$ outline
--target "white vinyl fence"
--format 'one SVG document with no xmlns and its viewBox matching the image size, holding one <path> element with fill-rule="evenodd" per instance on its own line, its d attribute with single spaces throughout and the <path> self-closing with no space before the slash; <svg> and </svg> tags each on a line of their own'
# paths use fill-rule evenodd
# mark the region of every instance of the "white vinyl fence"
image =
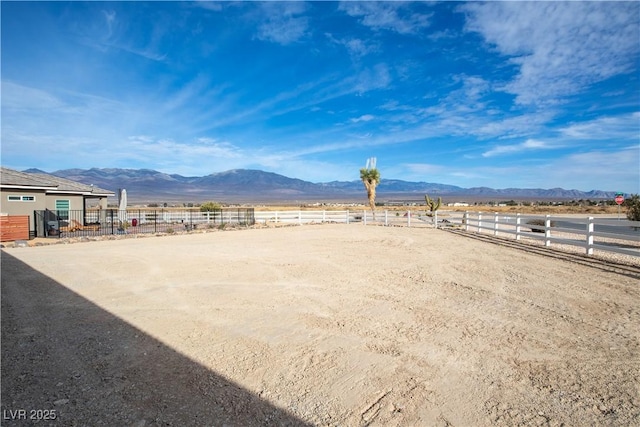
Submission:
<svg viewBox="0 0 640 427">
<path fill-rule="evenodd" d="M 541 216 L 516 214 L 510 215 L 495 213 L 471 212 L 467 211 L 449 219 L 452 224 L 457 224 L 467 231 L 480 233 L 491 234 L 495 236 L 511 237 L 516 240 L 527 239 L 536 239 L 542 241 L 545 246 L 550 247 L 556 244 L 569 245 L 584 248 L 585 255 L 593 255 L 594 250 L 604 251 L 640 257 L 640 221 L 629 221 L 625 219 L 566 216 L 553 216 L 547 215 Z"/>
<path fill-rule="evenodd" d="M 539 240 L 546 246 L 567 245 L 583 248 L 586 255 L 593 255 L 594 250 L 610 252 L 640 257 L 640 222 L 623 219 L 567 216 L 531 215 L 477 212 L 437 211 L 433 217 L 425 214 L 409 211 L 376 211 L 375 221 L 370 210 L 318 211 L 299 210 L 277 211 L 261 211 L 255 210 L 255 223 L 295 224 L 328 223 L 438 228 L 453 227 L 470 232 L 480 233 L 520 240 L 526 239 Z"/>
<path fill-rule="evenodd" d="M 317 211 L 300 210 L 276 211 L 261 211 L 255 210 L 255 223 L 295 224 L 328 223 L 360 224 L 367 225 L 402 226 L 415 227 L 433 227 L 436 223 L 434 219 L 428 216 L 409 211 L 400 212 L 396 211 L 376 211 L 376 216 L 374 220 L 371 210 Z"/>
</svg>

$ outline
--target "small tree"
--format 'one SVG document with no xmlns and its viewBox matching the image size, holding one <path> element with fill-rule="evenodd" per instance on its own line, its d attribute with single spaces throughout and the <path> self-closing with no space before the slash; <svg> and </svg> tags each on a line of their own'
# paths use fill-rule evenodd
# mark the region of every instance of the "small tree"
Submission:
<svg viewBox="0 0 640 427">
<path fill-rule="evenodd" d="M 380 174 L 376 167 L 376 159 L 377 158 L 373 157 L 368 159 L 366 163 L 366 167 L 360 169 L 360 177 L 362 181 L 367 192 L 367 195 L 372 212 L 373 218 L 375 221 L 375 198 L 376 194 L 375 190 L 380 181 Z"/>
<path fill-rule="evenodd" d="M 221 205 L 218 203 L 211 201 L 209 201 L 204 203 L 200 206 L 200 211 L 203 212 L 213 212 L 212 216 L 211 217 L 209 213 L 207 217 L 208 219 L 212 218 L 214 222 L 216 222 L 218 217 L 221 216 Z"/>
<path fill-rule="evenodd" d="M 211 201 L 203 203 L 200 207 L 200 211 L 203 212 L 213 212 L 221 210 L 221 205 L 218 203 Z"/>
<path fill-rule="evenodd" d="M 627 208 L 627 218 L 632 221 L 640 221 L 640 195 L 634 193 L 631 197 L 625 200 L 624 204 Z"/>
</svg>

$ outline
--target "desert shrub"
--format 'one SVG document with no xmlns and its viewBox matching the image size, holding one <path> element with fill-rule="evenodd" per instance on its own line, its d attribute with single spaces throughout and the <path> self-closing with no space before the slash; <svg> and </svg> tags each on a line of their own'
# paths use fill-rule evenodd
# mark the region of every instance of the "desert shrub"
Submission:
<svg viewBox="0 0 640 427">
<path fill-rule="evenodd" d="M 200 211 L 203 212 L 213 212 L 220 211 L 222 206 L 218 203 L 211 201 L 203 203 L 200 207 Z"/>
<path fill-rule="evenodd" d="M 175 233 L 175 230 L 172 228 L 167 228 L 166 231 L 167 234 L 171 234 Z"/>
<path fill-rule="evenodd" d="M 228 223 L 221 223 L 218 227 L 219 230 L 224 230 L 227 224 Z"/>
<path fill-rule="evenodd" d="M 625 200 L 624 204 L 627 208 L 627 218 L 632 221 L 640 221 L 640 195 L 634 193 L 631 197 Z"/>
</svg>

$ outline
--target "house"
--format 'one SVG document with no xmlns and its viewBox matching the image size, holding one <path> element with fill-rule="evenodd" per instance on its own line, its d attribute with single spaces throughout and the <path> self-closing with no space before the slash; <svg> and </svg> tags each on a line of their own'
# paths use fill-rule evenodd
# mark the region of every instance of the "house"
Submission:
<svg viewBox="0 0 640 427">
<path fill-rule="evenodd" d="M 102 189 L 92 185 L 88 185 L 44 173 L 26 173 L 3 167 L 0 167 L 0 215 L 16 216 L 25 214 L 31 218 L 29 231 L 30 237 L 38 235 L 36 228 L 36 212 L 47 212 L 52 211 L 58 220 L 68 220 L 71 211 L 79 218 L 86 218 L 86 212 L 88 208 L 107 209 L 107 197 L 116 195 L 113 191 Z"/>
</svg>

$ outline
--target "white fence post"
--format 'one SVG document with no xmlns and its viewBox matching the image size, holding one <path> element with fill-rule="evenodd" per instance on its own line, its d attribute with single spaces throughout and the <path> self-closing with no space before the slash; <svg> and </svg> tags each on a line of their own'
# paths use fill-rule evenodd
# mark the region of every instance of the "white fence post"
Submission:
<svg viewBox="0 0 640 427">
<path fill-rule="evenodd" d="M 551 235 L 551 224 L 550 215 L 545 215 L 545 246 L 548 247 L 551 245 L 551 239 L 550 241 Z"/>
<path fill-rule="evenodd" d="M 516 216 L 516 240 L 520 240 L 521 238 L 521 220 L 520 213 L 517 213 Z"/>
<path fill-rule="evenodd" d="M 364 224 L 366 227 L 367 223 L 367 219 L 366 212 L 367 214 L 366 210 L 363 210 L 363 218 Z"/>
<path fill-rule="evenodd" d="M 324 209 L 322 212 L 322 221 L 323 223 L 326 222 L 326 212 Z"/>
<path fill-rule="evenodd" d="M 464 215 L 463 216 L 463 222 L 465 225 L 465 231 L 469 231 L 469 211 L 465 211 Z"/>
<path fill-rule="evenodd" d="M 438 210 L 434 211 L 434 221 L 435 219 L 434 225 L 437 230 L 438 226 L 438 216 L 437 211 Z"/>
<path fill-rule="evenodd" d="M 592 217 L 588 217 L 587 227 L 586 240 L 586 254 L 589 255 L 593 255 L 594 233 L 594 218 Z"/>
<path fill-rule="evenodd" d="M 408 227 L 411 227 L 411 212 L 409 209 L 407 212 L 408 223 Z"/>
<path fill-rule="evenodd" d="M 478 219 L 477 232 L 480 233 L 481 233 L 482 227 L 482 213 L 480 212 L 478 212 Z"/>
<path fill-rule="evenodd" d="M 346 213 L 346 224 L 349 224 L 350 223 L 349 218 L 349 210 L 347 210 Z"/>
<path fill-rule="evenodd" d="M 496 236 L 498 235 L 499 223 L 499 216 L 498 212 L 495 212 L 494 215 L 494 236 Z"/>
<path fill-rule="evenodd" d="M 385 226 L 388 226 L 388 210 L 385 210 Z"/>
<path fill-rule="evenodd" d="M 301 225 L 302 223 L 302 213 L 300 209 L 298 212 L 298 224 Z"/>
</svg>

